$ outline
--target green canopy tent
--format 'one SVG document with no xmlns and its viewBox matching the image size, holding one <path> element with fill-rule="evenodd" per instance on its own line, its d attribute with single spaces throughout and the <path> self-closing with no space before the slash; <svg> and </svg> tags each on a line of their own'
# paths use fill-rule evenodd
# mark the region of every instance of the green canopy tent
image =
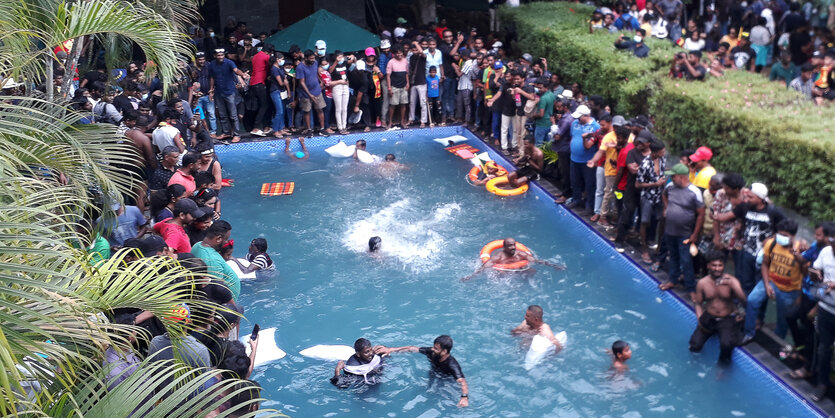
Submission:
<svg viewBox="0 0 835 418">
<path fill-rule="evenodd" d="M 309 49 L 314 50 L 314 43 L 319 39 L 326 41 L 328 53 L 338 50 L 348 52 L 365 50 L 368 46 L 378 47 L 380 43 L 379 37 L 354 24 L 347 21 L 323 9 L 322 8 L 309 16 L 281 31 L 267 38 L 265 42 L 274 46 L 277 51 L 288 51 L 291 45 L 297 45 L 303 50 Z"/>
</svg>

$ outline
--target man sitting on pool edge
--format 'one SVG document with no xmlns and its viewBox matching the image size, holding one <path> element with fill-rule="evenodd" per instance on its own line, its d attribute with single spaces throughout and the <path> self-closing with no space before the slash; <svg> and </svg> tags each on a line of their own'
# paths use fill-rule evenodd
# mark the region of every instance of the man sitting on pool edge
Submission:
<svg viewBox="0 0 835 418">
<path fill-rule="evenodd" d="M 339 361 L 335 369 L 334 375 L 330 380 L 333 385 L 340 387 L 346 387 L 349 382 L 340 382 L 343 370 L 346 375 L 354 377 L 362 377 L 366 384 L 376 384 L 377 381 L 375 377 L 382 369 L 383 364 L 381 356 L 377 353 L 386 347 L 379 345 L 374 347 L 368 339 L 360 338 L 355 341 L 354 345 L 355 353 L 346 361 Z"/>
<path fill-rule="evenodd" d="M 486 269 L 491 268 L 495 265 L 515 263 L 521 261 L 526 261 L 530 263 L 536 263 L 548 266 L 558 270 L 562 270 L 566 267 L 535 258 L 533 255 L 526 252 L 520 252 L 516 250 L 516 241 L 512 238 L 506 238 L 503 243 L 502 251 L 497 252 L 491 255 L 490 259 L 486 262 L 470 275 L 463 278 L 462 281 L 466 281 L 471 279 Z"/>
<path fill-rule="evenodd" d="M 509 185 L 513 188 L 517 188 L 529 182 L 538 180 L 544 165 L 544 155 L 542 151 L 535 146 L 535 138 L 531 135 L 527 135 L 524 139 L 524 155 L 513 162 L 520 167 L 517 170 L 508 174 L 507 177 Z"/>
<path fill-rule="evenodd" d="M 457 382 L 461 385 L 462 394 L 457 405 L 459 407 L 467 407 L 469 390 L 467 383 L 459 364 L 455 358 L 449 354 L 453 346 L 453 341 L 451 337 L 447 335 L 441 335 L 434 340 L 433 347 L 422 347 L 410 346 L 387 348 L 389 347 L 380 347 L 377 353 L 381 355 L 387 355 L 399 352 L 418 352 L 427 356 L 432 365 L 432 370 L 443 375 L 454 377 Z"/>
</svg>

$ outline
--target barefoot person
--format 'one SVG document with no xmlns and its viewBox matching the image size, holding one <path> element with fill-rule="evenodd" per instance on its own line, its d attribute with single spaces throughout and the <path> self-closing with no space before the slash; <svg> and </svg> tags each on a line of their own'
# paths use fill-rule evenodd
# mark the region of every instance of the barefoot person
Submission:
<svg viewBox="0 0 835 418">
<path fill-rule="evenodd" d="M 524 320 L 518 326 L 511 330 L 511 335 L 539 335 L 544 337 L 551 341 L 555 346 L 558 351 L 563 348 L 562 346 L 556 338 L 550 326 L 543 321 L 543 309 L 538 305 L 532 305 L 527 308 Z"/>
<path fill-rule="evenodd" d="M 719 361 L 725 363 L 730 361 L 733 349 L 739 344 L 741 323 L 744 316 L 744 309 L 738 311 L 743 314 L 738 315 L 734 299 L 744 308 L 746 304 L 746 297 L 738 280 L 734 277 L 724 272 L 725 262 L 723 253 L 719 251 L 713 251 L 706 256 L 709 274 L 698 281 L 693 301 L 698 322 L 696 329 L 691 336 L 689 349 L 693 352 L 699 352 L 710 337 L 717 333 L 720 341 L 720 350 Z"/>
<path fill-rule="evenodd" d="M 516 188 L 531 181 L 538 180 L 544 164 L 544 155 L 542 151 L 535 146 L 535 138 L 531 135 L 527 135 L 524 140 L 524 152 L 522 157 L 514 161 L 519 167 L 517 170 L 508 174 L 508 182 L 511 187 Z"/>
<path fill-rule="evenodd" d="M 551 267 L 558 270 L 562 270 L 566 267 L 543 260 L 538 259 L 529 253 L 516 250 L 516 241 L 512 238 L 506 238 L 503 243 L 502 251 L 497 252 L 491 255 L 490 259 L 481 266 L 472 274 L 462 279 L 463 282 L 471 279 L 486 269 L 491 268 L 495 265 L 505 265 L 524 261 L 541 264 Z"/>
<path fill-rule="evenodd" d="M 446 376 L 452 376 L 461 386 L 461 396 L 458 403 L 458 407 L 467 407 L 469 391 L 467 383 L 460 366 L 456 359 L 449 354 L 453 346 L 453 341 L 451 337 L 447 335 L 441 335 L 435 339 L 432 347 L 426 347 L 408 346 L 392 348 L 382 347 L 376 350 L 378 354 L 383 355 L 400 352 L 417 352 L 426 355 L 432 365 L 432 370 L 436 373 Z"/>
</svg>

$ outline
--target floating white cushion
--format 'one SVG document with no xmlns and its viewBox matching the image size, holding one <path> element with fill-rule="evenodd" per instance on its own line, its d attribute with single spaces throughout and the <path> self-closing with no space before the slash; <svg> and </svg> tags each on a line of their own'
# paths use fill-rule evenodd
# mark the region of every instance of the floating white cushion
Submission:
<svg viewBox="0 0 835 418">
<path fill-rule="evenodd" d="M 453 143 L 457 143 L 469 140 L 467 138 L 461 135 L 453 135 L 453 136 L 442 138 L 435 138 L 434 141 L 445 146 L 449 145 L 449 142 L 452 141 Z"/>
<path fill-rule="evenodd" d="M 258 337 L 258 347 L 255 358 L 254 365 L 255 367 L 272 361 L 280 359 L 287 355 L 284 351 L 277 347 L 275 337 L 276 327 L 269 328 L 260 330 Z M 249 342 L 250 335 L 248 334 L 239 338 L 246 348 L 247 355 L 250 355 L 251 349 L 248 340 Z"/>
<path fill-rule="evenodd" d="M 244 280 L 245 279 L 256 279 L 256 273 L 252 272 L 244 274 L 239 267 L 235 262 L 231 260 L 227 260 L 226 262 L 232 269 L 240 279 Z M 246 260 L 242 258 L 236 258 L 240 263 L 246 267 L 248 267 L 250 263 Z"/>
<path fill-rule="evenodd" d="M 346 361 L 349 357 L 355 353 L 355 351 L 353 347 L 345 345 L 317 345 L 303 350 L 299 353 L 303 356 L 316 359 L 332 361 Z"/>
</svg>

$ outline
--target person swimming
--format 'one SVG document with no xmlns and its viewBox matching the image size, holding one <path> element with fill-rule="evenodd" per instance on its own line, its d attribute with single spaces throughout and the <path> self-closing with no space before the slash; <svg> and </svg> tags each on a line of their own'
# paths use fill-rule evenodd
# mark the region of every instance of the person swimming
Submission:
<svg viewBox="0 0 835 418">
<path fill-rule="evenodd" d="M 357 151 L 366 151 L 366 145 L 367 145 L 365 140 L 360 139 L 356 141 L 353 155 L 353 159 L 355 160 L 359 160 L 358 156 Z"/>
<path fill-rule="evenodd" d="M 301 160 L 309 158 L 309 153 L 306 147 L 305 142 L 303 137 L 299 137 L 299 142 L 301 147 L 301 151 L 294 152 L 290 151 L 290 145 L 293 138 L 285 138 L 285 144 L 284 153 L 292 159 Z"/>
<path fill-rule="evenodd" d="M 369 248 L 369 252 L 374 253 L 379 251 L 381 247 L 382 243 L 382 239 L 378 236 L 373 236 L 375 237 L 370 238 L 368 244 Z"/>
<path fill-rule="evenodd" d="M 521 324 L 511 330 L 511 335 L 539 335 L 546 338 L 559 350 L 563 348 L 562 344 L 557 340 L 550 326 L 543 321 L 543 309 L 538 305 L 532 305 L 527 308 L 524 319 Z"/>
<path fill-rule="evenodd" d="M 382 370 L 383 364 L 382 358 L 378 353 L 384 346 L 372 346 L 370 341 L 364 338 L 360 338 L 355 341 L 354 346 L 355 353 L 346 361 L 339 361 L 335 369 L 334 375 L 330 380 L 333 385 L 340 387 L 346 387 L 353 383 L 358 381 L 357 377 L 362 377 L 364 383 L 371 385 L 378 383 L 377 376 Z M 343 377 L 349 377 L 349 379 L 343 379 Z"/>
<path fill-rule="evenodd" d="M 470 275 L 462 278 L 463 282 L 471 279 L 486 269 L 491 268 L 495 265 L 516 263 L 520 261 L 525 261 L 532 263 L 542 264 L 553 268 L 557 270 L 564 270 L 566 266 L 555 264 L 544 260 L 536 259 L 533 255 L 526 252 L 516 251 L 516 240 L 511 237 L 504 239 L 502 251 L 496 252 L 492 254 L 489 260 L 481 265 L 477 270 Z"/>
<path fill-rule="evenodd" d="M 621 373 L 626 371 L 630 368 L 626 363 L 632 356 L 632 352 L 628 343 L 621 340 L 616 340 L 611 347 L 611 352 L 614 358 L 610 368 L 616 372 Z"/>
</svg>

